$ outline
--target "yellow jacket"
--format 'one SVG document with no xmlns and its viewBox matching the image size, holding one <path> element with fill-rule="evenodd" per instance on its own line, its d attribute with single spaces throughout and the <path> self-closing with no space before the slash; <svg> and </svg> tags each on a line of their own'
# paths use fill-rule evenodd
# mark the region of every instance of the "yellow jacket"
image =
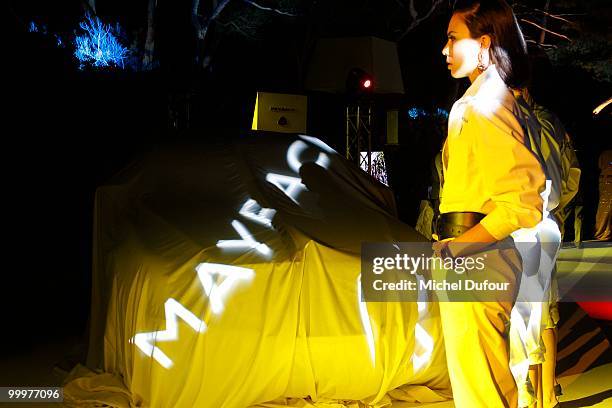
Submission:
<svg viewBox="0 0 612 408">
<path fill-rule="evenodd" d="M 542 219 L 543 200 L 540 195 L 545 185 L 545 175 L 539 160 L 524 144 L 525 136 L 521 122 L 525 120 L 521 114 L 514 97 L 497 72 L 496 67 L 492 65 L 475 80 L 462 97 L 454 104 L 449 116 L 448 136 L 443 148 L 443 172 L 444 182 L 441 195 L 440 212 L 471 211 L 485 213 L 486 217 L 480 222 L 490 234 L 500 241 L 516 230 L 536 226 Z"/>
</svg>

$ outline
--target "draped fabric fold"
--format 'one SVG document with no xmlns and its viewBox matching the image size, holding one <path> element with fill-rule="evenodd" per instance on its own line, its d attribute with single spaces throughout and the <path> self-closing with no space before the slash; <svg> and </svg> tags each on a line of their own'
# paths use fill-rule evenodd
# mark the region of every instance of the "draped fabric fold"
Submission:
<svg viewBox="0 0 612 408">
<path fill-rule="evenodd" d="M 392 191 L 375 181 L 316 138 L 294 135 L 256 134 L 215 145 L 174 146 L 148 155 L 96 191 L 92 304 L 88 366 L 101 373 L 76 373 L 65 386 L 65 393 L 73 404 L 87 406 L 103 389 L 109 406 L 196 407 L 296 406 L 388 406 L 393 400 L 433 402 L 451 397 L 437 304 L 360 302 L 360 243 L 371 241 L 424 241 L 413 229 L 398 221 Z"/>
</svg>

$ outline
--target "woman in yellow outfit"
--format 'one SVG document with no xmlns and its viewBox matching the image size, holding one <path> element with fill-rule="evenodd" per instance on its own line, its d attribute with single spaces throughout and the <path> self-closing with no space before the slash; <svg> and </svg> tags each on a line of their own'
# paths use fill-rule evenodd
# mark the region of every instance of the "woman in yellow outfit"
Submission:
<svg viewBox="0 0 612 408">
<path fill-rule="evenodd" d="M 525 87 L 529 73 L 529 64 L 525 43 L 511 8 L 502 0 L 460 1 L 455 2 L 454 12 L 448 26 L 448 41 L 443 50 L 450 73 L 455 78 L 469 78 L 471 85 L 450 111 L 448 135 L 443 148 L 443 183 L 440 201 L 440 216 L 436 228 L 439 241 L 433 249 L 444 258 L 479 253 L 488 254 L 485 277 L 510 283 L 510 293 L 516 293 L 521 275 L 521 261 L 510 234 L 518 229 L 537 225 L 542 219 L 543 202 L 540 195 L 545 185 L 545 176 L 541 164 L 529 148 L 518 106 L 511 90 Z M 440 309 L 449 373 L 456 407 L 461 408 L 497 408 L 517 406 L 517 387 L 509 367 L 507 329 L 513 302 L 513 298 L 466 302 L 440 301 Z M 501 243 L 494 249 L 486 248 L 495 243 Z M 452 270 L 433 273 L 454 274 Z"/>
</svg>

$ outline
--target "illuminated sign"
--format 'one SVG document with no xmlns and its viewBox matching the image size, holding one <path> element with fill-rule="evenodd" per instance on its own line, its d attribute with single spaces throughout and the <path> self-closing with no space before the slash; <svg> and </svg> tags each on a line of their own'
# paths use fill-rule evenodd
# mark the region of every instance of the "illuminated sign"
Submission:
<svg viewBox="0 0 612 408">
<path fill-rule="evenodd" d="M 233 220 L 231 224 L 242 239 L 238 240 L 219 240 L 216 247 L 223 248 L 253 249 L 254 249 L 266 257 L 272 256 L 272 250 L 265 244 L 256 241 L 243 224 L 237 220 Z"/>
<path fill-rule="evenodd" d="M 178 329 L 177 318 L 178 316 L 197 332 L 204 333 L 207 329 L 207 325 L 190 311 L 173 298 L 169 298 L 165 303 L 165 311 L 166 329 L 162 331 L 149 332 L 136 334 L 129 342 L 133 343 L 144 353 L 150 356 L 164 367 L 169 369 L 173 364 L 172 360 L 155 344 L 159 342 L 178 341 Z M 254 272 L 250 269 L 228 265 L 208 263 L 202 263 L 195 268 L 210 303 L 210 307 L 213 313 L 218 314 L 223 311 L 226 299 L 241 281 L 250 282 L 254 277 Z M 215 276 L 221 276 L 226 277 L 221 284 L 217 285 Z"/>
<path fill-rule="evenodd" d="M 248 285 L 255 277 L 255 270 L 238 266 L 206 262 L 201 262 L 195 269 L 212 313 L 218 317 L 222 314 L 231 295 L 240 285 Z M 173 366 L 173 360 L 158 347 L 159 342 L 178 341 L 178 317 L 198 333 L 205 333 L 208 328 L 207 324 L 173 298 L 169 298 L 165 303 L 166 330 L 160 331 L 138 333 L 129 340 L 146 355 L 151 357 L 167 370 Z M 285 195 L 299 206 L 299 195 L 307 189 L 299 176 L 299 170 L 303 164 L 313 160 L 302 160 L 301 156 L 310 147 L 303 141 L 307 141 L 330 154 L 336 154 L 331 148 L 319 140 L 306 135 L 300 135 L 300 139 L 292 143 L 288 148 L 286 158 L 288 166 L 297 176 L 272 173 L 267 173 L 265 180 L 279 188 Z M 241 239 L 220 239 L 215 246 L 224 250 L 252 251 L 269 260 L 273 254 L 272 249 L 264 243 L 257 241 L 246 226 L 237 219 L 232 219 L 231 225 Z M 425 302 L 418 302 L 419 318 L 415 329 L 416 345 L 412 359 L 415 370 L 419 369 L 430 359 L 433 348 L 433 340 L 420 324 L 421 320 L 425 318 L 426 312 Z M 274 231 L 273 220 L 277 210 L 263 207 L 255 200 L 248 197 L 238 211 L 240 217 Z M 357 283 L 357 294 L 358 308 L 372 363 L 375 366 L 376 356 L 374 331 L 368 311 L 366 302 L 362 302 L 362 290 L 358 276 Z M 331 165 L 330 157 L 325 152 L 319 152 L 314 163 L 326 169 Z"/>
<path fill-rule="evenodd" d="M 248 219 L 269 228 L 273 229 L 272 220 L 277 210 L 267 208 L 263 208 L 254 200 L 249 198 L 243 205 L 239 211 L 239 214 Z"/>
<path fill-rule="evenodd" d="M 220 314 L 224 309 L 224 303 L 233 289 L 238 285 L 240 281 L 247 283 L 253 280 L 255 272 L 251 269 L 229 265 L 210 263 L 202 263 L 195 268 L 199 278 L 204 288 L 204 291 L 209 300 L 211 309 L 214 314 Z M 221 284 L 217 285 L 215 279 L 216 276 L 222 276 L 225 278 Z"/>
<path fill-rule="evenodd" d="M 202 333 L 206 331 L 207 327 L 206 323 L 200 319 L 174 299 L 170 297 L 165 303 L 165 311 L 166 329 L 162 331 L 149 332 L 136 334 L 130 341 L 136 345 L 143 353 L 152 357 L 165 368 L 170 368 L 173 364 L 172 360 L 162 351 L 157 347 L 156 343 L 161 342 L 174 341 L 178 340 L 178 333 L 177 316 L 182 319 L 197 332 Z"/>
<path fill-rule="evenodd" d="M 241 282 L 248 283 L 254 278 L 254 270 L 230 265 L 203 262 L 196 267 L 197 274 L 209 301 L 210 310 L 218 316 L 224 309 L 225 302 L 235 287 Z M 169 368 L 173 365 L 172 360 L 155 345 L 159 341 L 178 341 L 177 316 L 182 318 L 195 330 L 202 333 L 207 329 L 206 323 L 200 320 L 192 313 L 173 298 L 169 298 L 165 303 L 166 321 L 166 330 L 136 334 L 129 341 L 134 344 L 144 353 L 154 359 L 164 367 Z M 253 250 L 267 258 L 271 257 L 272 251 L 269 246 L 263 243 L 256 241 L 244 224 L 235 219 L 230 223 L 241 239 L 221 240 L 217 241 L 217 247 L 227 249 Z M 277 210 L 262 207 L 253 198 L 248 198 L 240 208 L 238 212 L 241 216 L 263 226 L 274 229 L 272 222 Z M 286 195 L 299 205 L 297 198 L 302 190 L 306 189 L 299 178 L 272 173 L 268 173 L 265 179 L 280 188 Z M 300 156 L 309 146 L 301 140 L 297 140 L 291 144 L 287 151 L 287 163 L 292 170 L 299 175 L 299 169 L 304 162 L 300 162 Z M 331 148 L 318 140 L 307 136 L 299 136 L 303 139 L 309 141 L 329 152 L 334 152 Z M 315 163 L 325 168 L 329 166 L 330 161 L 328 156 L 324 153 L 320 153 Z M 215 277 L 224 277 L 223 281 L 217 286 Z"/>
</svg>

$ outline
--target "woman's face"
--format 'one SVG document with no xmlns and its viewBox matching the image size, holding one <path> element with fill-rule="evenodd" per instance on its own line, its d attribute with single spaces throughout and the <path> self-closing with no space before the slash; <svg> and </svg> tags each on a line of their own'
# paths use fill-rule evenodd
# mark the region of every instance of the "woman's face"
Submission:
<svg viewBox="0 0 612 408">
<path fill-rule="evenodd" d="M 472 77 L 474 72 L 476 72 L 478 64 L 478 57 L 481 47 L 479 40 L 472 38 L 461 14 L 454 12 L 448 26 L 447 33 L 448 40 L 442 52 L 446 59 L 447 66 L 451 73 L 451 76 L 455 78 Z"/>
</svg>

